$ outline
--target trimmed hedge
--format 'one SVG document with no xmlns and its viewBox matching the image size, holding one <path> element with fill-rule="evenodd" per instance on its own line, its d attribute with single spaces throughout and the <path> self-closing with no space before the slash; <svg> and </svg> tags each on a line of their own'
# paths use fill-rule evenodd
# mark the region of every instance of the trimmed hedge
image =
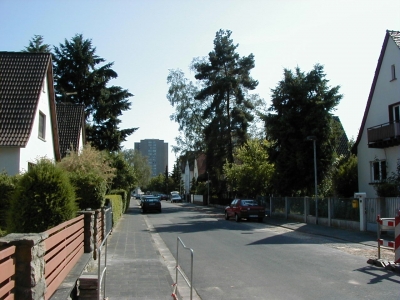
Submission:
<svg viewBox="0 0 400 300">
<path fill-rule="evenodd" d="M 122 207 L 122 213 L 124 213 L 128 210 L 130 202 L 130 197 L 128 197 L 128 193 L 126 190 L 120 189 L 116 189 L 118 190 L 112 190 L 108 193 L 111 195 L 120 195 L 122 199 L 123 204 Z"/>
<path fill-rule="evenodd" d="M 5 173 L 0 173 L 0 196 L 1 194 L 0 201 L 0 236 L 2 236 L 6 234 L 5 230 L 7 226 L 6 217 L 7 213 L 8 213 L 12 197 L 12 195 L 15 191 L 16 185 L 18 179 L 18 175 L 16 176 L 10 176 Z"/>
<path fill-rule="evenodd" d="M 122 215 L 123 211 L 123 203 L 121 195 L 106 195 L 105 197 L 105 201 L 109 200 L 110 203 L 112 207 L 113 215 L 113 224 L 117 224 Z"/>
</svg>

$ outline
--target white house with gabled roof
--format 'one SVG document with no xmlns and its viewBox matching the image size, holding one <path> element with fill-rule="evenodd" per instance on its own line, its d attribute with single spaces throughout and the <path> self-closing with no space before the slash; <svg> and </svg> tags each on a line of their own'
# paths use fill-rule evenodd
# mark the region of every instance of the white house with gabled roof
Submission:
<svg viewBox="0 0 400 300">
<path fill-rule="evenodd" d="M 397 167 L 400 163 L 400 78 L 398 78 L 400 71 L 400 31 L 391 31 L 387 30 L 374 76 L 362 122 L 356 142 L 353 148 L 357 152 L 358 162 L 358 172 L 359 192 L 365 192 L 368 198 L 378 197 L 374 188 L 374 184 L 383 181 L 394 172 L 397 172 Z"/>
</svg>

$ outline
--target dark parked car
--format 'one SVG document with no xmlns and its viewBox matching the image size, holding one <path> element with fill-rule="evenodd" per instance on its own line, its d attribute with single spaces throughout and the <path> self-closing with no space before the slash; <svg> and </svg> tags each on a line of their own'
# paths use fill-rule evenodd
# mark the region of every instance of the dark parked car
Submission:
<svg viewBox="0 0 400 300">
<path fill-rule="evenodd" d="M 159 197 L 154 197 L 156 196 L 151 197 L 147 196 L 148 197 L 144 197 L 141 202 L 141 207 L 142 213 L 144 213 L 150 211 L 157 211 L 161 213 L 162 211 L 160 199 Z"/>
<path fill-rule="evenodd" d="M 168 200 L 168 195 L 164 194 L 161 194 L 160 196 L 160 200 Z"/>
<path fill-rule="evenodd" d="M 239 221 L 243 218 L 248 220 L 252 219 L 256 219 L 260 222 L 262 222 L 265 216 L 265 208 L 257 203 L 257 201 L 249 199 L 236 199 L 231 202 L 231 204 L 225 208 L 225 218 L 227 221 L 231 217 L 235 218 L 236 222 L 241 222 Z"/>
</svg>

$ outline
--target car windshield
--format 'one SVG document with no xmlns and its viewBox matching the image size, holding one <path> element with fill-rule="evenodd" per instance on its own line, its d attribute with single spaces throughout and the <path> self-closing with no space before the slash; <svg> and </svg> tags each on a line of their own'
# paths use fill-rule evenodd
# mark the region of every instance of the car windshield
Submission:
<svg viewBox="0 0 400 300">
<path fill-rule="evenodd" d="M 252 200 L 242 200 L 241 202 L 242 206 L 258 206 L 258 203 L 256 201 Z"/>
<path fill-rule="evenodd" d="M 174 195 L 173 193 L 172 198 L 180 198 L 180 196 L 175 194 Z"/>
</svg>

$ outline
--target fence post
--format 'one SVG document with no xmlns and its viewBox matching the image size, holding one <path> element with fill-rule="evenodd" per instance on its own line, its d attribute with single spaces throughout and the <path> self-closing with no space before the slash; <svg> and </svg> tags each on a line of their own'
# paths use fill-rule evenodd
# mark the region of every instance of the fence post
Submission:
<svg viewBox="0 0 400 300">
<path fill-rule="evenodd" d="M 285 219 L 288 219 L 288 212 L 289 208 L 288 201 L 287 197 L 285 197 Z"/>
<path fill-rule="evenodd" d="M 272 197 L 270 197 L 270 217 L 272 217 L 273 208 L 273 204 Z"/>
<path fill-rule="evenodd" d="M 307 223 L 307 211 L 308 213 L 307 204 L 307 197 L 304 197 L 303 203 L 304 205 L 303 212 L 304 210 L 304 223 Z"/>
<path fill-rule="evenodd" d="M 331 225 L 331 221 L 332 217 L 331 212 L 332 204 L 332 200 L 329 196 L 328 201 L 328 224 L 329 228 Z"/>
<path fill-rule="evenodd" d="M 84 252 L 86 253 L 90 253 L 94 250 L 93 245 L 94 243 L 93 239 L 94 235 L 94 225 L 95 227 L 94 220 L 94 212 L 92 211 L 80 211 L 79 213 L 83 214 L 84 216 Z"/>
<path fill-rule="evenodd" d="M 45 262 L 44 258 L 46 250 L 44 245 L 44 241 L 49 235 L 45 233 L 29 233 L 25 234 L 17 233 L 12 233 L 0 239 L 0 246 L 6 246 L 11 245 L 16 246 L 15 259 L 16 268 L 15 279 L 15 299 L 28 299 L 35 300 L 44 299 L 46 289 L 45 274 Z"/>
</svg>

